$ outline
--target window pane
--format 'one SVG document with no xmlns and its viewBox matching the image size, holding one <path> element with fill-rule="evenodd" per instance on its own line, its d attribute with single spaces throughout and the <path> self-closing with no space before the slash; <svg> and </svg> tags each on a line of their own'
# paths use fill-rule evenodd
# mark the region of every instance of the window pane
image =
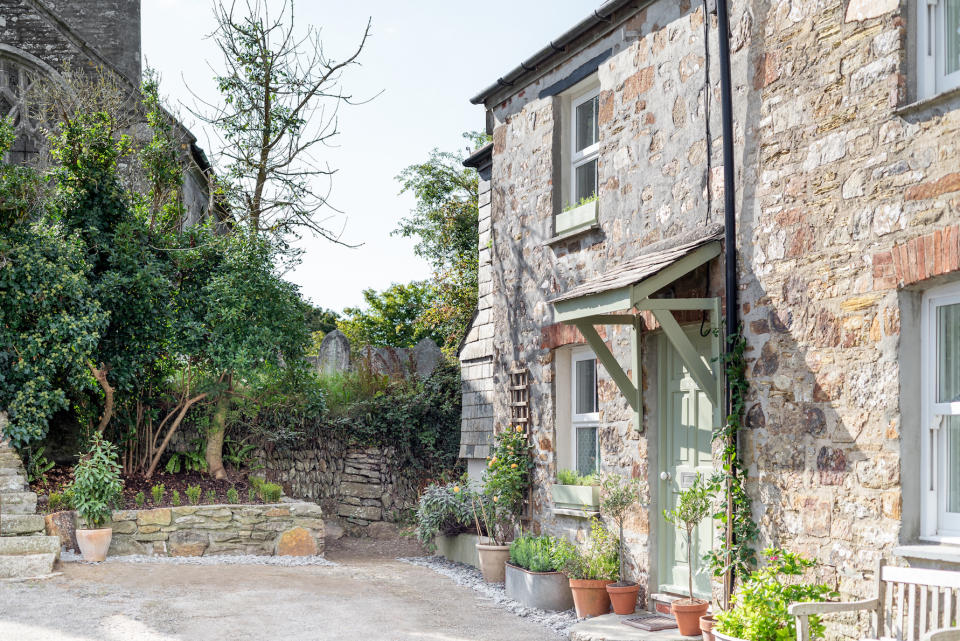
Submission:
<svg viewBox="0 0 960 641">
<path fill-rule="evenodd" d="M 591 198 L 596 194 L 597 172 L 597 160 L 595 159 L 576 167 L 576 199 L 578 203 L 583 199 Z"/>
<path fill-rule="evenodd" d="M 951 402 L 960 401 L 960 303 L 956 304 L 939 306 L 937 310 L 937 375 L 938 387 L 937 402 Z"/>
<path fill-rule="evenodd" d="M 944 52 L 945 56 L 944 65 L 944 70 L 945 74 L 950 74 L 960 70 L 960 0 L 945 0 L 944 9 Z"/>
<path fill-rule="evenodd" d="M 576 399 L 575 414 L 589 414 L 597 411 L 596 368 L 595 359 L 589 359 L 576 361 Z"/>
<path fill-rule="evenodd" d="M 946 440 L 946 452 L 945 456 L 947 493 L 947 512 L 960 513 L 960 416 L 945 416 Z"/>
<path fill-rule="evenodd" d="M 576 462 L 576 466 L 578 474 L 587 475 L 594 473 L 597 469 L 597 450 L 596 446 L 597 434 L 597 427 L 584 427 L 577 429 L 576 439 L 577 443 Z"/>
<path fill-rule="evenodd" d="M 576 107 L 576 151 L 580 151 L 592 145 L 597 141 L 598 135 L 598 124 L 597 119 L 598 97 L 594 98 Z"/>
</svg>

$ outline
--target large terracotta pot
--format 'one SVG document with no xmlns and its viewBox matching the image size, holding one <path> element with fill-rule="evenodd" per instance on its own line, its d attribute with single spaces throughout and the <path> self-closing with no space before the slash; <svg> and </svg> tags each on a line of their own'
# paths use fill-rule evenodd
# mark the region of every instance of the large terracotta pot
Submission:
<svg viewBox="0 0 960 641">
<path fill-rule="evenodd" d="M 570 579 L 570 586 L 573 596 L 576 613 L 578 618 L 598 616 L 606 614 L 610 611 L 610 599 L 606 586 L 614 581 L 606 580 L 596 580 Z"/>
<path fill-rule="evenodd" d="M 605 586 L 607 591 L 615 614 L 622 615 L 634 614 L 636 607 L 640 586 L 634 582 L 633 584 L 623 585 L 612 584 Z"/>
<path fill-rule="evenodd" d="M 484 581 L 491 583 L 504 583 L 505 579 L 505 568 L 506 564 L 509 559 L 509 545 L 497 545 L 476 543 L 476 548 L 478 552 L 480 568 Z"/>
<path fill-rule="evenodd" d="M 112 528 L 102 528 L 100 529 L 77 529 L 76 534 L 77 542 L 80 548 L 84 560 L 90 562 L 101 562 L 105 560 L 112 538 Z"/>
<path fill-rule="evenodd" d="M 703 637 L 703 641 L 714 641 L 714 635 L 712 631 L 714 624 L 715 626 L 716 621 L 712 615 L 705 615 L 700 617 L 699 621 L 700 625 L 700 629 Z"/>
<path fill-rule="evenodd" d="M 675 617 L 680 634 L 686 636 L 693 636 L 701 634 L 699 618 L 705 614 L 709 607 L 709 602 L 698 599 L 681 599 L 672 603 L 671 610 Z"/>
</svg>

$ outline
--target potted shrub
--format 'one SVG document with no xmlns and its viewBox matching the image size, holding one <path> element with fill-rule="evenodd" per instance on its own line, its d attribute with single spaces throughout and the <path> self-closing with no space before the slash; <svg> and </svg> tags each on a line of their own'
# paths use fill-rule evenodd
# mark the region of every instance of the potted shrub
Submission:
<svg viewBox="0 0 960 641">
<path fill-rule="evenodd" d="M 618 553 L 619 565 L 618 574 L 619 580 L 606 586 L 615 613 L 619 615 L 633 614 L 636 608 L 636 604 L 640 588 L 636 582 L 625 580 L 624 563 L 624 546 L 623 527 L 627 512 L 631 507 L 639 501 L 639 487 L 637 481 L 610 474 L 603 482 L 601 497 L 601 513 L 612 518 L 618 527 Z"/>
<path fill-rule="evenodd" d="M 430 550 L 439 552 L 449 559 L 478 566 L 476 557 L 475 540 L 470 536 L 469 549 L 462 549 L 454 537 L 471 532 L 474 523 L 472 509 L 475 493 L 464 476 L 458 481 L 445 484 L 433 483 L 424 490 L 419 499 L 416 516 L 416 535 L 419 541 Z"/>
<path fill-rule="evenodd" d="M 562 469 L 557 472 L 557 482 L 551 486 L 551 493 L 555 508 L 567 510 L 581 510 L 587 512 L 595 512 L 599 510 L 600 494 L 599 483 L 595 475 L 582 476 L 573 470 Z"/>
<path fill-rule="evenodd" d="M 701 521 L 709 515 L 711 506 L 711 492 L 698 474 L 693 484 L 688 488 L 680 492 L 673 510 L 664 512 L 665 519 L 685 532 L 687 543 L 688 569 L 688 585 L 689 595 L 687 599 L 680 599 L 671 603 L 671 610 L 676 619 L 680 634 L 687 636 L 699 635 L 701 631 L 699 620 L 706 612 L 709 607 L 709 601 L 693 597 L 693 562 L 692 539 L 693 531 Z"/>
<path fill-rule="evenodd" d="M 113 509 L 122 495 L 123 485 L 120 475 L 121 470 L 116 447 L 96 432 L 92 439 L 88 452 L 80 458 L 73 471 L 73 480 L 69 487 L 72 497 L 72 503 L 86 528 L 77 528 L 76 537 L 84 560 L 98 562 L 105 559 L 112 537 L 112 529 L 103 527 L 111 518 Z"/>
<path fill-rule="evenodd" d="M 578 548 L 564 539 L 557 552 L 558 559 L 562 559 L 564 572 L 568 577 L 576 611 L 578 617 L 597 616 L 608 613 L 610 608 L 610 598 L 605 586 L 618 580 L 619 570 L 618 542 L 604 527 L 600 520 L 594 517 L 591 521 L 591 532 L 585 546 Z"/>
<path fill-rule="evenodd" d="M 752 641 L 777 641 L 796 638 L 796 619 L 787 612 L 790 604 L 797 602 L 824 601 L 837 594 L 824 584 L 810 584 L 802 579 L 805 570 L 814 566 L 814 562 L 792 553 L 773 548 L 763 551 L 768 565 L 751 573 L 733 596 L 731 608 L 716 615 L 713 633 L 716 638 L 725 641 L 748 639 Z M 809 620 L 809 638 L 823 638 L 824 628 L 819 618 L 812 615 Z"/>
<path fill-rule="evenodd" d="M 511 543 L 505 578 L 505 590 L 508 597 L 527 606 L 547 611 L 566 611 L 574 606 L 568 578 L 559 571 L 562 561 L 556 553 L 558 546 L 558 538 L 547 536 L 520 535 Z"/>
<path fill-rule="evenodd" d="M 477 549 L 481 571 L 486 582 L 501 583 L 505 581 L 505 566 L 509 556 L 508 540 L 513 534 L 514 525 L 522 509 L 524 496 L 527 488 L 529 471 L 532 466 L 526 435 L 522 426 L 504 431 L 497 435 L 494 450 L 485 470 L 482 496 L 474 502 L 474 519 L 478 537 Z"/>
</svg>

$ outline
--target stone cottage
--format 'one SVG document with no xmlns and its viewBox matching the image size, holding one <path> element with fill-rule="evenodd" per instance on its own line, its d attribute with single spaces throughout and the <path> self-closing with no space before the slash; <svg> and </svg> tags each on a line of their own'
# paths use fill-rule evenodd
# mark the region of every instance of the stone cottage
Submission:
<svg viewBox="0 0 960 641">
<path fill-rule="evenodd" d="M 729 40 L 732 95 L 737 312 L 747 343 L 749 398 L 739 446 L 763 546 L 783 546 L 819 560 L 824 578 L 847 596 L 868 595 L 876 560 L 960 567 L 960 14 L 955 3 L 920 0 L 731 0 Z M 681 488 L 714 467 L 711 431 L 722 419 L 724 381 L 717 360 L 723 341 L 714 335 L 724 312 L 724 175 L 718 25 L 715 2 L 611 0 L 471 99 L 484 107 L 492 143 L 466 160 L 480 172 L 480 298 L 476 317 L 460 351 L 464 386 L 461 455 L 479 478 L 495 430 L 526 424 L 536 459 L 528 519 L 541 532 L 582 534 L 587 519 L 555 506 L 550 494 L 559 469 L 611 471 L 643 480 L 649 497 L 628 522 L 629 575 L 642 584 L 645 596 L 679 594 L 688 574 L 682 542 L 661 515 Z M 697 558 L 716 536 L 707 522 L 698 534 Z M 696 589 L 709 594 L 709 579 L 697 573 Z"/>
</svg>

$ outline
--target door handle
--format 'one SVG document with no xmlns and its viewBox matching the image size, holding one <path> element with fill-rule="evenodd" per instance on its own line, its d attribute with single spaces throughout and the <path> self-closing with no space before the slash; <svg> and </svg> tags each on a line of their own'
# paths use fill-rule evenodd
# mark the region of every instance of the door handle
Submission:
<svg viewBox="0 0 960 641">
<path fill-rule="evenodd" d="M 672 477 L 670 473 L 666 471 L 662 471 L 660 474 L 660 479 L 663 481 L 669 481 L 673 478 Z"/>
</svg>

